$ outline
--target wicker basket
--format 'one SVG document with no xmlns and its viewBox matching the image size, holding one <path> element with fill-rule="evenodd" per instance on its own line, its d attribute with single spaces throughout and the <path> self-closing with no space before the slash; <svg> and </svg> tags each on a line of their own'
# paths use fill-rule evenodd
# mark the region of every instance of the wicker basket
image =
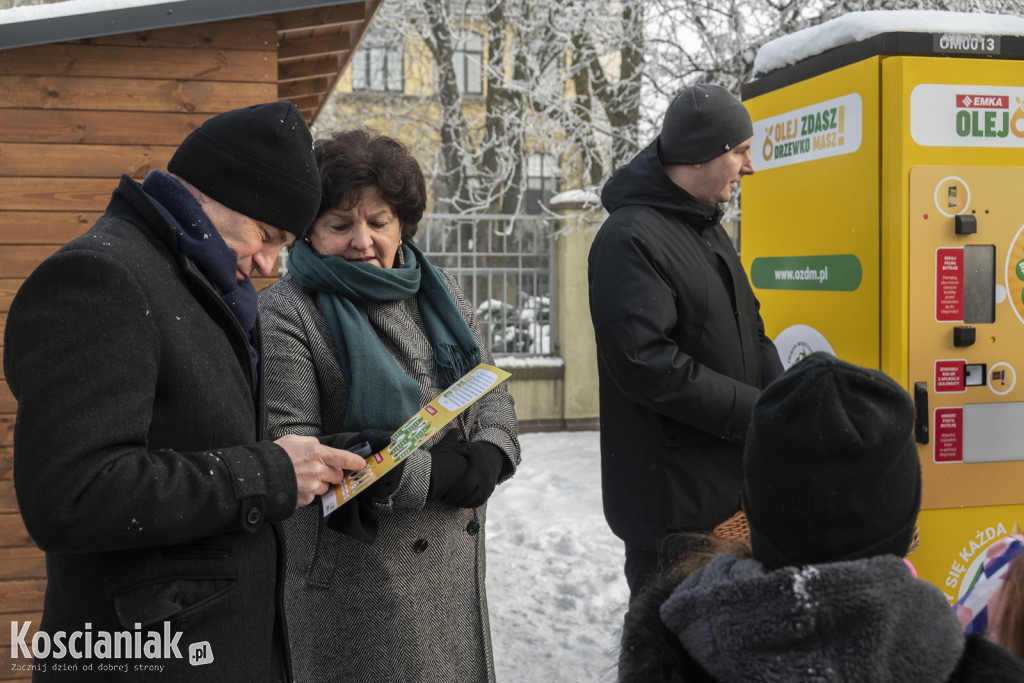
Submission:
<svg viewBox="0 0 1024 683">
<path fill-rule="evenodd" d="M 719 524 L 711 531 L 711 535 L 726 539 L 750 542 L 750 536 L 749 526 L 744 512 L 741 510 L 728 519 Z M 919 526 L 915 524 L 914 530 L 910 546 L 906 554 L 908 556 L 916 550 L 920 544 L 920 537 Z"/>
<path fill-rule="evenodd" d="M 711 535 L 726 539 L 750 542 L 750 537 L 749 526 L 744 512 L 741 510 L 728 519 L 719 524 L 711 531 Z"/>
<path fill-rule="evenodd" d="M 906 553 L 907 556 L 914 552 L 920 545 L 920 536 L 919 527 L 916 522 L 910 546 Z"/>
</svg>

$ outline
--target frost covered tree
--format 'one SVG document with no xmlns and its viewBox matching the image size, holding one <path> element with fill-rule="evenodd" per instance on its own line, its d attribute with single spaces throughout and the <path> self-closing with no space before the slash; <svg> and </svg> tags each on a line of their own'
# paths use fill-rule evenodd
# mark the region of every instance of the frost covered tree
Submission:
<svg viewBox="0 0 1024 683">
<path fill-rule="evenodd" d="M 447 198 L 446 209 L 461 213 L 497 212 L 524 213 L 537 177 L 536 164 L 549 165 L 540 172 L 557 175 L 563 189 L 596 189 L 656 133 L 665 105 L 683 86 L 697 82 L 719 83 L 737 93 L 751 78 L 756 49 L 770 40 L 854 11 L 882 9 L 922 9 L 1024 14 L 1024 0 L 558 0 L 385 0 L 363 45 L 406 45 L 406 87 L 399 93 L 337 97 L 319 118 L 319 127 L 370 125 L 410 142 L 431 180 L 436 197 Z"/>
<path fill-rule="evenodd" d="M 366 82 L 391 79 L 397 71 L 406 83 L 333 98 L 317 121 L 318 130 L 369 125 L 407 141 L 423 164 L 436 196 L 447 200 L 443 208 L 462 213 L 521 213 L 557 180 L 559 189 L 596 189 L 655 134 L 666 104 L 683 86 L 697 82 L 718 83 L 737 93 L 750 80 L 757 50 L 764 42 L 854 11 L 882 9 L 927 9 L 1024 15 L 1024 0 L 385 0 L 354 62 L 365 68 Z M 43 3 L 54 0 L 0 0 L 0 8 Z M 367 58 L 366 51 L 378 51 L 375 59 Z"/>
<path fill-rule="evenodd" d="M 595 187 L 636 149 L 643 56 L 644 3 L 639 0 L 564 0 L 558 3 L 538 0 L 393 0 L 383 4 L 363 45 L 405 44 L 405 85 L 400 93 L 337 97 L 317 121 L 320 128 L 368 125 L 399 136 L 412 146 L 431 177 L 436 196 L 447 198 L 448 209 L 462 213 L 486 212 L 523 213 L 536 183 L 555 180 L 572 188 Z M 431 67 L 428 72 L 416 71 L 425 56 Z"/>
</svg>

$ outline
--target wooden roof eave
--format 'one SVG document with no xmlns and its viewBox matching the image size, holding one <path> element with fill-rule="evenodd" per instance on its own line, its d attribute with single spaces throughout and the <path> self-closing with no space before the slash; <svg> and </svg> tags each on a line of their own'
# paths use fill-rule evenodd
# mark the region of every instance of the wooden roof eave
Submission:
<svg viewBox="0 0 1024 683">
<path fill-rule="evenodd" d="M 0 25 L 0 51 L 23 46 L 61 43 L 117 34 L 195 24 L 218 22 L 238 18 L 273 18 L 277 23 L 277 84 L 279 97 L 294 102 L 310 125 L 322 110 L 383 0 L 340 1 L 333 4 L 320 0 L 291 0 L 296 4 L 309 4 L 307 8 L 281 10 L 282 0 L 220 0 L 216 4 L 203 0 L 180 0 L 173 2 L 32 20 Z M 121 27 L 112 32 L 111 25 Z"/>
<path fill-rule="evenodd" d="M 278 97 L 293 102 L 310 124 L 315 120 L 331 95 L 341 74 L 347 66 L 356 47 L 362 39 L 380 6 L 381 0 L 367 0 L 360 2 L 279 13 L 275 15 L 278 25 Z"/>
</svg>

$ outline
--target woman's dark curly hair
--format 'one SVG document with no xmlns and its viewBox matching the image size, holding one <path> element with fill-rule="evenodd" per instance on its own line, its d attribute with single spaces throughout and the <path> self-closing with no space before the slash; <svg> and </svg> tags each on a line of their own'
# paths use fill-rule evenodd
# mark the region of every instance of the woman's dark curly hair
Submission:
<svg viewBox="0 0 1024 683">
<path fill-rule="evenodd" d="M 368 129 L 354 129 L 335 133 L 330 136 L 316 140 L 314 150 L 321 178 L 322 196 L 318 217 L 334 207 L 348 210 L 355 206 L 366 188 L 377 187 L 383 200 L 389 205 L 400 222 L 402 239 L 414 237 L 426 206 L 426 189 L 424 177 L 419 164 L 404 144 L 395 139 Z"/>
</svg>

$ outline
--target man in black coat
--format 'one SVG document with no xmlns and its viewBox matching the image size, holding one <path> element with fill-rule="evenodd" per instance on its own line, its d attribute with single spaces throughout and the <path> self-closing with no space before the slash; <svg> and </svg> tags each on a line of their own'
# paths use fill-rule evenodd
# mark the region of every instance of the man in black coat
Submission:
<svg viewBox="0 0 1024 683">
<path fill-rule="evenodd" d="M 226 112 L 207 121 L 184 140 L 168 164 L 168 173 L 153 171 L 141 185 L 124 175 L 104 214 L 92 228 L 43 262 L 23 284 L 9 310 L 4 355 L 5 376 L 18 402 L 14 444 L 14 483 L 25 526 L 46 555 L 48 581 L 39 636 L 28 622 L 14 624 L 13 662 L 34 664 L 36 680 L 63 679 L 193 681 L 274 681 L 290 679 L 281 603 L 282 547 L 276 524 L 339 481 L 345 468 L 361 468 L 364 459 L 304 436 L 265 441 L 256 297 L 250 277 L 254 269 L 270 276 L 280 247 L 302 236 L 320 207 L 320 184 L 308 126 L 291 103 L 278 102 Z"/>
<path fill-rule="evenodd" d="M 700 537 L 738 512 L 742 479 L 741 454 L 752 408 L 761 388 L 783 371 L 773 343 L 765 334 L 757 302 L 735 250 L 720 224 L 723 213 L 718 204 L 728 201 L 744 176 L 754 172 L 749 150 L 753 131 L 750 116 L 740 101 L 720 86 L 700 85 L 685 88 L 668 107 L 660 135 L 607 182 L 601 197 L 610 214 L 596 237 L 589 258 L 590 308 L 597 341 L 600 401 L 603 498 L 606 520 L 626 545 L 626 578 L 634 596 L 662 561 L 686 549 L 687 541 L 673 550 L 665 540 Z"/>
</svg>

